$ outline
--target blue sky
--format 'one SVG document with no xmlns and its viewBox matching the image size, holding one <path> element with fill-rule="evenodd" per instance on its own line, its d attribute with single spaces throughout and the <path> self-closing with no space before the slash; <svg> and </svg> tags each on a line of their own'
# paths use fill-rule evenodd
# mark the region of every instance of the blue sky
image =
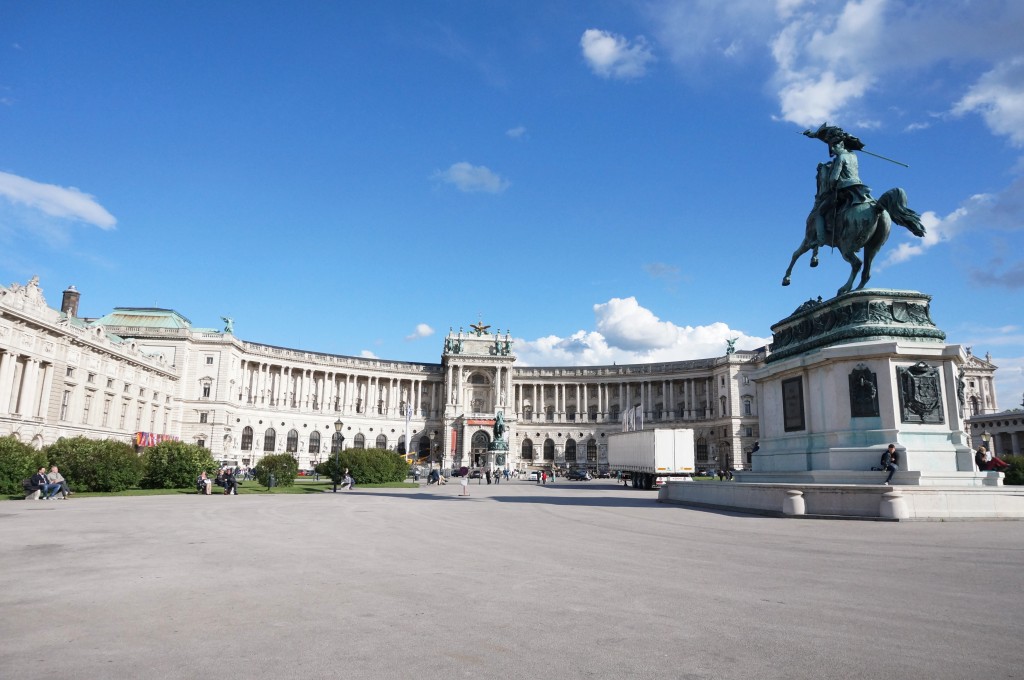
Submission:
<svg viewBox="0 0 1024 680">
<path fill-rule="evenodd" d="M 174 307 L 200 327 L 217 327 L 229 315 L 242 339 L 327 352 L 438 362 L 445 331 L 479 320 L 512 333 L 520 359 L 531 364 L 580 364 L 685 359 L 723 354 L 728 336 L 751 349 L 768 340 L 771 326 L 810 297 L 831 297 L 849 273 L 839 254 L 826 251 L 817 270 L 799 261 L 790 288 L 779 286 L 813 200 L 815 165 L 827 159 L 825 144 L 796 134 L 828 120 L 863 138 L 869 150 L 906 162 L 910 169 L 861 155 L 861 176 L 876 194 L 902 186 L 930 232 L 922 240 L 897 226 L 876 264 L 871 286 L 916 289 L 933 295 L 932 316 L 950 338 L 999 364 L 1000 407 L 1019 406 L 1024 383 L 1021 289 L 1024 285 L 1024 2 L 762 1 L 536 2 L 463 1 L 354 3 L 0 1 L 0 281 L 22 283 L 37 274 L 52 306 L 70 283 L 82 292 L 81 314 L 98 317 L 116 306 Z"/>
</svg>

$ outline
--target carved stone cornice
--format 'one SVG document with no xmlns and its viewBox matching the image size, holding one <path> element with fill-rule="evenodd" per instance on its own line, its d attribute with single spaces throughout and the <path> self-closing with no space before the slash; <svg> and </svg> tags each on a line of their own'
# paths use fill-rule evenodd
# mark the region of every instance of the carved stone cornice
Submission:
<svg viewBox="0 0 1024 680">
<path fill-rule="evenodd" d="M 935 342 L 945 340 L 946 334 L 936 327 L 930 317 L 930 296 L 916 291 L 876 290 L 863 290 L 851 292 L 824 302 L 810 301 L 800 306 L 792 315 L 772 326 L 773 335 L 772 352 L 766 359 L 767 364 L 817 348 L 865 340 L 900 339 Z"/>
</svg>

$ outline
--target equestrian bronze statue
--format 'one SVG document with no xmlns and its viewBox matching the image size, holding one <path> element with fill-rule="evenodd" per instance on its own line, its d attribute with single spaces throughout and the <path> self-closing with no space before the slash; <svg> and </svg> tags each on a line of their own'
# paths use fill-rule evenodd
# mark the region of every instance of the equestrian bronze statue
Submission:
<svg viewBox="0 0 1024 680">
<path fill-rule="evenodd" d="M 908 207 L 906 194 L 902 188 L 893 188 L 876 200 L 871 195 L 871 190 L 860 181 L 856 151 L 863 151 L 864 144 L 838 127 L 824 124 L 816 131 L 805 130 L 803 134 L 811 138 L 819 139 L 828 145 L 830 160 L 817 167 L 815 201 L 807 219 L 804 240 L 794 254 L 781 284 L 789 285 L 793 267 L 798 259 L 808 250 L 812 250 L 811 267 L 818 266 L 818 249 L 825 246 L 837 248 L 851 267 L 849 279 L 838 291 L 837 296 L 851 291 L 857 274 L 862 272 L 858 290 L 864 288 L 870 277 L 872 261 L 887 240 L 893 222 L 908 229 L 916 236 L 923 237 L 926 233 L 919 214 Z M 863 262 L 856 254 L 863 249 Z"/>
</svg>

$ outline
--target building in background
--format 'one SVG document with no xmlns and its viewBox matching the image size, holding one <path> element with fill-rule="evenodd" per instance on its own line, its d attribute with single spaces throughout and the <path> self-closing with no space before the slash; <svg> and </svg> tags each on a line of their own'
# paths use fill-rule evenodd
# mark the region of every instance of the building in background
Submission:
<svg viewBox="0 0 1024 680">
<path fill-rule="evenodd" d="M 217 461 L 250 467 L 268 453 L 291 453 L 305 469 L 323 460 L 343 441 L 344 448 L 387 448 L 447 467 L 606 468 L 606 436 L 622 429 L 623 415 L 630 411 L 648 427 L 686 427 L 695 430 L 697 468 L 746 468 L 758 435 L 758 402 L 750 373 L 764 362 L 765 352 L 731 351 L 714 358 L 664 363 L 603 366 L 529 367 L 517 365 L 512 338 L 481 323 L 446 334 L 439 364 L 352 357 L 267 345 L 237 338 L 230 318 L 223 329 L 198 328 L 176 310 L 121 307 L 98 319 L 77 318 L 78 290 L 65 291 L 61 311 L 49 308 L 35 278 L 25 286 L 0 287 L 0 431 L 41 447 L 65 435 L 116 438 L 146 446 L 169 436 L 209 448 Z M 965 397 L 995 408 L 994 365 L 970 355 L 965 374 Z M 490 451 L 495 415 L 503 412 L 509 453 Z"/>
</svg>

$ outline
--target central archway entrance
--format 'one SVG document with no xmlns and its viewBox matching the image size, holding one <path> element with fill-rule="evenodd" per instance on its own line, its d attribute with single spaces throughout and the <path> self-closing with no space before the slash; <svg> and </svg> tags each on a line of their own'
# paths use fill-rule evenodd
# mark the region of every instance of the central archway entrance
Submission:
<svg viewBox="0 0 1024 680">
<path fill-rule="evenodd" d="M 488 449 L 491 439 L 487 432 L 480 430 L 473 434 L 471 441 L 471 453 L 470 457 L 473 467 L 483 468 L 488 467 L 490 462 Z"/>
</svg>

